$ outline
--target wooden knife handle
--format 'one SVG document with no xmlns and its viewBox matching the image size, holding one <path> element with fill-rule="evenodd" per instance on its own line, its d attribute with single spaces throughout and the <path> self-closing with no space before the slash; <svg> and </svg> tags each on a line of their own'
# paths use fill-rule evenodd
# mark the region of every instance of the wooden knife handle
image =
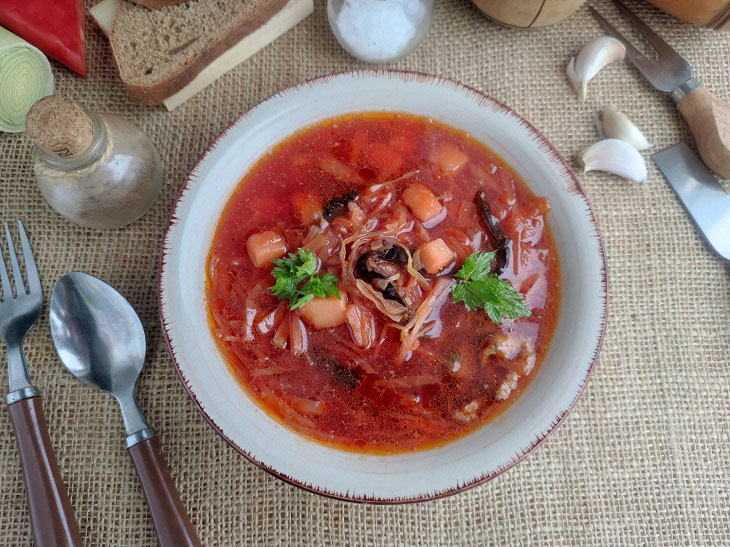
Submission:
<svg viewBox="0 0 730 547">
<path fill-rule="evenodd" d="M 677 104 L 678 109 L 687 122 L 694 137 L 701 157 L 707 166 L 725 179 L 730 179 L 730 104 L 725 103 L 716 98 L 703 84 L 686 94 Z"/>
<path fill-rule="evenodd" d="M 201 545 L 191 522 L 186 512 L 162 454 L 158 437 L 152 437 L 132 445 L 128 450 L 136 469 L 143 487 L 153 521 L 158 541 L 161 547 L 200 547 Z"/>
<path fill-rule="evenodd" d="M 49 437 L 40 396 L 20 400 L 8 405 L 9 412 L 17 441 L 28 499 L 30 516 L 35 544 L 39 547 L 80 547 L 82 543 L 77 523 L 66 491 Z"/>
</svg>

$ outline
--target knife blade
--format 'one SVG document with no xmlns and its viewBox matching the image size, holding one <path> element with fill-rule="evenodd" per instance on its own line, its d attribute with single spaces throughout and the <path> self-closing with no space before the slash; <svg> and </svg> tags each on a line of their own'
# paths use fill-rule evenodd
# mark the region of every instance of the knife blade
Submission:
<svg viewBox="0 0 730 547">
<path fill-rule="evenodd" d="M 730 261 L 730 197 L 705 165 L 690 149 L 685 143 L 679 143 L 653 154 L 655 162 L 693 221 L 710 248 L 725 259 Z"/>
</svg>

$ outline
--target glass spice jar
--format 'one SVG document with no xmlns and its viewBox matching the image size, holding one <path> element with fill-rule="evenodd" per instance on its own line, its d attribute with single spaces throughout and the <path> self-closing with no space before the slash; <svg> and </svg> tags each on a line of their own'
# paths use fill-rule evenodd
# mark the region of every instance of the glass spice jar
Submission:
<svg viewBox="0 0 730 547">
<path fill-rule="evenodd" d="M 77 103 L 59 95 L 43 98 L 30 109 L 26 121 L 26 131 L 35 145 L 34 171 L 37 183 L 48 204 L 66 219 L 83 226 L 106 229 L 122 227 L 138 219 L 152 207 L 160 192 L 163 175 L 162 163 L 158 151 L 146 135 L 136 127 L 121 117 L 111 114 L 100 114 L 84 110 Z"/>
</svg>

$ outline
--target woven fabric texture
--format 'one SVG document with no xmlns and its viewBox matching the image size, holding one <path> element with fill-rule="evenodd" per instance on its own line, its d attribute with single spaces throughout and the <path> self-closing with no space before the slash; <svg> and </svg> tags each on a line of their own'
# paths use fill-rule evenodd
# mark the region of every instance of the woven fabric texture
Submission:
<svg viewBox="0 0 730 547">
<path fill-rule="evenodd" d="M 47 299 L 56 278 L 71 270 L 83 270 L 107 280 L 130 299 L 146 326 L 150 354 L 137 389 L 140 403 L 160 435 L 170 468 L 203 543 L 208 546 L 311 546 L 652 545 L 730 545 L 730 268 L 708 250 L 648 154 L 649 179 L 642 185 L 601 174 L 579 174 L 604 236 L 609 270 L 609 320 L 600 360 L 582 398 L 563 424 L 523 462 L 487 484 L 447 499 L 415 505 L 386 507 L 349 504 L 307 493 L 266 474 L 235 452 L 205 422 L 184 391 L 169 359 L 158 316 L 157 283 L 161 243 L 169 214 L 187 174 L 210 141 L 238 115 L 279 90 L 318 75 L 367 66 L 346 55 L 330 33 L 323 0 L 318 0 L 314 15 L 173 112 L 133 104 L 119 80 L 104 35 L 90 22 L 87 28 L 89 77 L 85 80 L 53 62 L 58 91 L 94 110 L 122 115 L 146 131 L 160 151 L 167 169 L 162 196 L 150 213 L 127 228 L 111 231 L 86 230 L 63 220 L 47 207 L 32 177 L 32 145 L 25 135 L 0 134 L 0 219 L 23 218 L 34 245 Z M 629 64 L 611 64 L 590 83 L 587 102 L 581 104 L 568 85 L 564 70 L 569 57 L 601 32 L 586 7 L 556 26 L 531 30 L 504 29 L 485 18 L 468 0 L 436 0 L 434 24 L 424 44 L 394 67 L 439 74 L 482 90 L 507 104 L 539 128 L 579 172 L 576 155 L 597 138 L 593 118 L 598 109 L 611 103 L 628 113 L 659 149 L 692 137 L 670 100 L 654 91 Z M 24 346 L 32 377 L 42 391 L 50 432 L 86 545 L 136 547 L 157 544 L 145 501 L 123 442 L 122 423 L 115 400 L 80 383 L 62 368 L 53 352 L 46 312 Z M 637 0 L 631 5 L 693 65 L 696 74 L 721 100 L 730 101 L 730 36 L 684 24 Z M 32 546 L 24 486 L 8 412 L 0 415 L 0 546 Z M 592 2 L 615 21 L 621 20 L 611 1 Z M 5 350 L 1 349 L 0 383 L 7 385 Z"/>
</svg>

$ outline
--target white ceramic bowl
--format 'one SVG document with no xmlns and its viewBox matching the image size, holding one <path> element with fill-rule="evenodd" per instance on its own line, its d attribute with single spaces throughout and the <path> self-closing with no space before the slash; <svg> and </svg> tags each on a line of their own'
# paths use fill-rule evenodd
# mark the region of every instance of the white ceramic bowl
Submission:
<svg viewBox="0 0 730 547">
<path fill-rule="evenodd" d="M 586 383 L 600 348 L 606 315 L 606 274 L 603 248 L 593 214 L 573 172 L 549 142 L 533 126 L 499 102 L 454 81 L 424 74 L 377 70 L 340 74 L 315 79 L 278 93 L 239 118 L 215 140 L 192 171 L 175 207 L 164 243 L 160 289 L 161 314 L 173 360 L 186 389 L 212 427 L 245 457 L 278 477 L 314 492 L 346 500 L 385 503 L 421 501 L 452 494 L 488 480 L 513 465 L 544 439 L 573 406 Z M 412 453 L 386 456 L 359 454 L 334 449 L 306 439 L 272 419 L 248 397 L 230 373 L 212 337 L 208 323 L 204 291 L 206 257 L 221 212 L 241 178 L 260 156 L 294 131 L 329 117 L 360 111 L 400 111 L 428 116 L 470 133 L 498 153 L 537 195 L 547 196 L 552 206 L 549 219 L 561 262 L 561 304 L 554 337 L 544 361 L 526 390 L 505 412 L 475 432 L 441 447 Z"/>
</svg>

